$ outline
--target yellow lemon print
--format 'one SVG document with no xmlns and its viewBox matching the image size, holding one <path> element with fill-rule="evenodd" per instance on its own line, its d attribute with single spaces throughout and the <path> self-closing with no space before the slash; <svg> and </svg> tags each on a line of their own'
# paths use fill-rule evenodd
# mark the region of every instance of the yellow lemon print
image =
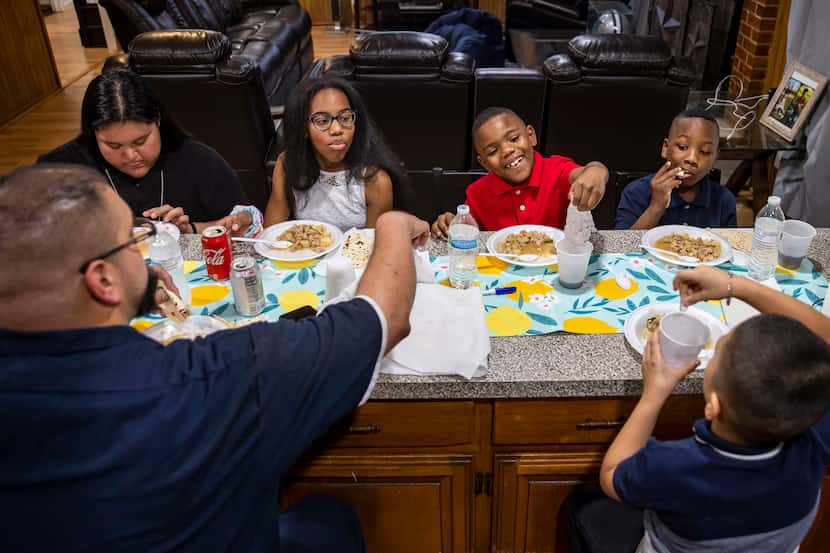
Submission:
<svg viewBox="0 0 830 553">
<path fill-rule="evenodd" d="M 585 316 L 587 317 L 576 317 L 564 320 L 563 329 L 567 332 L 581 334 L 610 334 L 618 332 L 618 328 L 614 327 L 599 319 Z"/>
<path fill-rule="evenodd" d="M 611 278 L 598 282 L 595 287 L 595 293 L 599 296 L 611 300 L 617 300 L 625 298 L 637 292 L 638 288 L 637 282 L 632 279 L 628 279 L 631 283 L 631 289 L 627 290 L 620 287 L 616 282 L 615 278 Z"/>
<path fill-rule="evenodd" d="M 524 301 L 529 301 L 531 295 L 536 294 L 544 295 L 555 289 L 545 282 L 540 280 L 533 283 L 532 284 L 524 281 L 519 280 L 504 284 L 499 285 L 503 287 L 516 287 L 516 292 L 509 294 L 506 296 L 518 302 L 519 294 L 523 294 Z"/>
<path fill-rule="evenodd" d="M 144 319 L 132 322 L 130 326 L 140 332 L 144 332 L 148 328 L 154 324 L 156 324 L 152 321 Z"/>
<path fill-rule="evenodd" d="M 187 275 L 204 263 L 202 261 L 188 260 L 184 260 L 184 271 Z"/>
<path fill-rule="evenodd" d="M 799 269 L 790 269 L 777 265 L 776 268 L 776 272 L 780 274 L 789 275 L 791 276 L 796 274 L 798 270 Z"/>
<path fill-rule="evenodd" d="M 191 290 L 192 297 L 191 302 L 191 306 L 204 306 L 222 299 L 228 295 L 229 291 L 228 287 L 218 284 L 211 284 L 192 287 Z"/>
<path fill-rule="evenodd" d="M 320 302 L 320 297 L 308 290 L 298 290 L 296 291 L 291 291 L 281 294 L 278 299 L 281 308 L 286 312 L 291 311 L 303 306 L 310 306 L 316 309 Z"/>
<path fill-rule="evenodd" d="M 521 335 L 531 328 L 532 324 L 531 319 L 524 313 L 515 308 L 507 306 L 501 306 L 486 315 L 486 324 L 489 330 L 494 334 L 500 336 L 508 336 Z"/>
<path fill-rule="evenodd" d="M 318 259 L 311 259 L 313 260 L 297 261 L 280 261 L 274 260 L 273 262 L 274 266 L 278 269 L 291 269 L 295 270 L 304 268 L 311 267 L 317 264 Z"/>
<path fill-rule="evenodd" d="M 452 286 L 448 278 L 442 280 L 437 283 L 439 284 L 448 287 L 452 288 Z M 478 281 L 474 281 L 473 286 L 478 287 L 482 284 Z"/>
<path fill-rule="evenodd" d="M 558 273 L 558 264 L 554 264 L 552 265 L 548 265 L 547 268 L 548 269 L 550 270 Z"/>
<path fill-rule="evenodd" d="M 495 257 L 477 257 L 477 264 L 478 272 L 482 274 L 488 274 L 493 275 L 500 274 L 510 266 L 510 264 Z"/>
</svg>

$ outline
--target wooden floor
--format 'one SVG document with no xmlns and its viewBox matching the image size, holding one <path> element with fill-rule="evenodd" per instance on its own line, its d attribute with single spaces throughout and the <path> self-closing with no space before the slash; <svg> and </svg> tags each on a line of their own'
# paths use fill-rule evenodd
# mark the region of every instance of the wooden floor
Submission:
<svg viewBox="0 0 830 553">
<path fill-rule="evenodd" d="M 18 166 L 33 163 L 38 156 L 70 140 L 79 133 L 80 126 L 80 109 L 83 96 L 88 84 L 99 72 L 107 53 L 106 49 L 83 49 L 77 31 L 77 20 L 72 9 L 45 18 L 63 89 L 43 101 L 26 113 L 0 129 L 0 174 L 4 174 Z M 326 32 L 325 27 L 312 27 L 315 57 L 320 58 L 346 53 L 353 37 L 353 33 L 337 34 Z"/>
</svg>

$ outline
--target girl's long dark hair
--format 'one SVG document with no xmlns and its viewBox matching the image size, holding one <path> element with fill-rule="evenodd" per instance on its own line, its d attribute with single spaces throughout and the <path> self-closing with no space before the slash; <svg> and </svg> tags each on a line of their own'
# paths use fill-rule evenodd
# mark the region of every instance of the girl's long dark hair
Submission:
<svg viewBox="0 0 830 553">
<path fill-rule="evenodd" d="M 143 79 L 135 73 L 128 70 L 119 69 L 103 73 L 90 82 L 83 98 L 81 116 L 81 132 L 77 139 L 90 151 L 96 159 L 103 161 L 95 137 L 95 131 L 111 123 L 133 121 L 148 123 L 159 122 L 162 153 L 178 148 L 188 135 L 171 117 Z"/>
<path fill-rule="evenodd" d="M 387 172 L 393 185 L 393 205 L 395 209 L 407 210 L 411 202 L 411 191 L 401 161 L 387 146 L 379 130 L 369 115 L 368 110 L 356 89 L 340 78 L 322 77 L 324 78 L 306 80 L 297 86 L 288 99 L 285 110 L 284 125 L 285 154 L 283 167 L 285 175 L 286 188 L 285 192 L 289 203 L 291 216 L 295 216 L 296 208 L 294 190 L 309 190 L 319 176 L 320 168 L 307 132 L 311 99 L 319 92 L 328 89 L 340 90 L 347 98 L 351 107 L 356 113 L 355 129 L 351 145 L 344 160 L 352 179 L 370 179 L 381 169 Z"/>
</svg>

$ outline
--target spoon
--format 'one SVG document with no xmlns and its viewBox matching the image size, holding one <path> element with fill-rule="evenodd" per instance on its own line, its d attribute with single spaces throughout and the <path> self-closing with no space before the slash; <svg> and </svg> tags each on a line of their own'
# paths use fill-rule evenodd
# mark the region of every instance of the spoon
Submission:
<svg viewBox="0 0 830 553">
<path fill-rule="evenodd" d="M 610 273 L 614 276 L 616 284 L 622 289 L 626 290 L 630 290 L 632 288 L 632 284 L 630 278 L 625 274 L 614 270 L 609 267 L 608 269 Z"/>
<path fill-rule="evenodd" d="M 540 256 L 537 254 L 478 254 L 479 256 L 484 257 L 494 257 L 501 258 L 514 259 L 524 263 L 529 263 L 534 262 L 540 259 Z"/>
<path fill-rule="evenodd" d="M 656 252 L 669 256 L 683 262 L 688 263 L 699 263 L 700 259 L 692 256 L 680 255 L 672 251 L 654 247 L 643 244 L 642 248 L 649 252 L 654 254 Z"/>
<path fill-rule="evenodd" d="M 281 240 L 269 240 L 249 238 L 237 237 L 233 237 L 232 240 L 237 242 L 256 243 L 261 243 L 266 245 L 274 249 L 287 249 L 291 247 L 293 243 L 289 241 Z"/>
</svg>

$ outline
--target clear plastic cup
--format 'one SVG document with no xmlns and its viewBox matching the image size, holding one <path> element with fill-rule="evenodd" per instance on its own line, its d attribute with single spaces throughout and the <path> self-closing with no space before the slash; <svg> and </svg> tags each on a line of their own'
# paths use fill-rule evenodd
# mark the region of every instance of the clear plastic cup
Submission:
<svg viewBox="0 0 830 553">
<path fill-rule="evenodd" d="M 587 269 L 593 249 L 593 244 L 589 242 L 581 244 L 574 244 L 566 239 L 561 239 L 556 243 L 558 263 L 559 284 L 567 288 L 577 288 L 581 286 L 586 277 Z"/>
<path fill-rule="evenodd" d="M 660 350 L 668 366 L 675 367 L 685 366 L 695 360 L 709 339 L 709 329 L 707 325 L 692 315 L 685 312 L 675 312 L 663 316 L 660 322 L 659 338 Z"/>
<path fill-rule="evenodd" d="M 799 268 L 804 258 L 808 252 L 812 241 L 816 234 L 816 229 L 808 223 L 797 220 L 786 220 L 783 225 L 781 239 L 778 250 L 778 262 L 782 267 L 793 270 Z"/>
</svg>

